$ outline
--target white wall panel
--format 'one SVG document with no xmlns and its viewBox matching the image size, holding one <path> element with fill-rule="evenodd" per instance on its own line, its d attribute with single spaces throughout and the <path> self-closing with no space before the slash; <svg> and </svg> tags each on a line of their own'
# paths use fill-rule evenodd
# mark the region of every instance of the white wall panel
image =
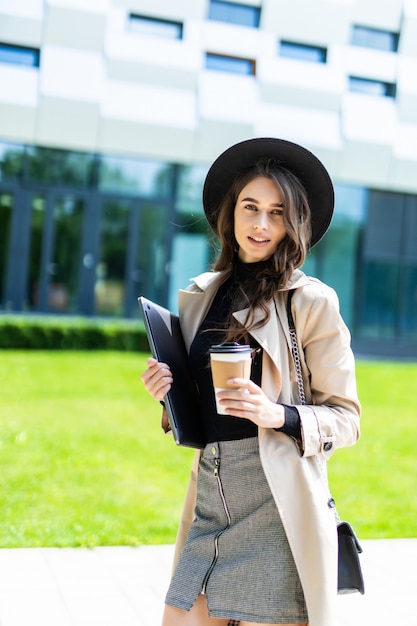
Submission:
<svg viewBox="0 0 417 626">
<path fill-rule="evenodd" d="M 303 88 L 304 90 L 320 91 L 334 93 L 341 93 L 345 85 L 344 76 L 342 72 L 336 68 L 326 64 L 297 61 L 280 57 L 272 58 L 267 58 L 263 57 L 258 66 L 258 76 L 261 81 L 265 83 L 271 83 Z"/>
<path fill-rule="evenodd" d="M 393 153 L 395 157 L 401 160 L 412 160 L 416 161 L 416 168 L 415 173 L 416 185 L 417 187 L 417 124 L 399 124 L 393 142 Z"/>
<path fill-rule="evenodd" d="M 201 69 L 201 58 L 199 42 L 199 30 L 195 24 L 188 30 L 189 40 L 172 40 L 159 37 L 152 37 L 130 32 L 127 27 L 127 13 L 119 9 L 112 9 L 108 21 L 105 45 L 105 54 L 110 58 L 141 62 L 168 67 L 197 70 Z"/>
<path fill-rule="evenodd" d="M 397 76 L 398 55 L 394 53 L 375 50 L 353 46 L 349 46 L 345 48 L 344 61 L 344 69 L 348 75 L 363 77 L 395 83 Z"/>
<path fill-rule="evenodd" d="M 261 27 L 267 31 L 276 33 L 277 37 L 301 43 L 323 45 L 327 43 L 343 43 L 348 41 L 350 17 L 353 3 L 329 2 L 325 0 L 285 0 L 270 0 L 264 3 L 261 20 Z"/>
<path fill-rule="evenodd" d="M 258 89 L 256 81 L 254 77 L 246 76 L 240 76 L 214 71 L 207 71 L 201 73 L 199 84 L 199 96 L 198 103 L 200 116 L 205 119 L 210 119 L 235 123 L 252 123 L 255 116 L 258 104 Z"/>
<path fill-rule="evenodd" d="M 357 24 L 382 29 L 391 30 L 396 33 L 400 28 L 402 13 L 403 0 L 356 0 L 352 13 L 352 20 Z"/>
<path fill-rule="evenodd" d="M 0 102 L 31 107 L 36 107 L 38 103 L 39 72 L 37 68 L 8 65 L 0 64 Z"/>
<path fill-rule="evenodd" d="M 395 101 L 391 98 L 378 97 L 352 93 L 344 95 L 342 107 L 343 133 L 344 138 L 350 140 L 380 144 L 391 144 L 395 135 L 397 124 L 397 117 Z"/>
<path fill-rule="evenodd" d="M 43 36 L 43 22 L 41 18 L 29 18 L 7 14 L 3 14 L 0 10 L 0 42 L 9 43 L 36 48 L 41 47 Z"/>
<path fill-rule="evenodd" d="M 398 89 L 403 92 L 406 92 L 412 94 L 417 95 L 417 57 L 402 57 L 398 63 Z"/>
<path fill-rule="evenodd" d="M 190 91 L 170 89 L 153 85 L 147 85 L 133 84 L 121 81 L 108 81 L 105 87 L 101 110 L 103 116 L 107 118 L 145 122 L 167 126 L 175 126 L 179 128 L 194 128 L 197 124 L 196 114 L 195 95 Z"/>
<path fill-rule="evenodd" d="M 262 103 L 258 109 L 254 129 L 257 136 L 274 136 L 288 139 L 296 142 L 312 144 L 337 150 L 341 148 L 340 123 L 338 113 L 314 110 L 302 107 L 284 106 Z"/>
<path fill-rule="evenodd" d="M 27 143 L 33 143 L 35 139 L 36 113 L 36 109 L 30 107 L 17 105 L 16 103 L 10 104 L 4 102 L 0 102 L 0 137 L 5 140 L 17 141 Z"/>
<path fill-rule="evenodd" d="M 38 111 L 35 138 L 36 142 L 42 145 L 58 147 L 66 146 L 70 149 L 76 149 L 90 151 L 96 151 L 99 114 L 99 108 L 97 104 L 52 97 L 43 97 Z"/>
<path fill-rule="evenodd" d="M 122 7 L 127 11 L 132 12 L 147 16 L 165 18 L 175 20 L 191 17 L 203 20 L 207 17 L 208 0 L 116 0 L 112 0 L 112 5 Z"/>
<path fill-rule="evenodd" d="M 101 100 L 103 89 L 103 76 L 104 72 L 102 55 L 98 53 L 57 47 L 58 46 L 46 45 L 43 50 L 42 55 L 41 78 L 41 92 L 45 95 L 89 102 L 97 102 Z"/>
<path fill-rule="evenodd" d="M 38 19 L 42 19 L 44 12 L 44 0 L 0 0 L 0 13 L 18 16 L 25 18 Z"/>
<path fill-rule="evenodd" d="M 261 35 L 261 31 L 257 29 L 212 21 L 207 21 L 203 27 L 201 44 L 204 51 L 239 57 L 254 59 L 258 56 Z"/>
<path fill-rule="evenodd" d="M 83 12 L 92 12 L 96 13 L 107 14 L 110 8 L 111 4 L 111 0 L 46 0 L 46 4 L 53 6 L 64 7 L 66 8 L 79 10 Z"/>
<path fill-rule="evenodd" d="M 402 122 L 409 123 L 417 123 L 417 58 L 401 56 L 399 60 L 398 65 L 397 95 L 396 98 L 399 118 Z"/>
<path fill-rule="evenodd" d="M 374 144 L 367 140 L 363 141 L 345 141 L 343 147 L 340 157 L 337 170 L 338 175 L 337 180 L 349 184 L 355 184 L 384 189 L 390 189 L 390 182 L 389 173 L 392 166 L 392 152 L 391 145 L 387 144 L 375 143 Z"/>
<path fill-rule="evenodd" d="M 44 44 L 49 45 L 55 45 L 59 47 L 83 50 L 95 51 L 102 54 L 106 24 L 107 20 L 105 15 L 94 12 L 81 11 L 67 7 L 51 6 L 44 21 L 43 34 Z"/>
</svg>

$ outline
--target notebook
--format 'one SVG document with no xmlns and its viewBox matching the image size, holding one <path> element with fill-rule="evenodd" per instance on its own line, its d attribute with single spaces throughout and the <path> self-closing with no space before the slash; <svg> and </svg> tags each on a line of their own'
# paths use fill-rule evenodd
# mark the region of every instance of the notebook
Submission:
<svg viewBox="0 0 417 626">
<path fill-rule="evenodd" d="M 149 344 L 153 357 L 159 361 L 168 364 L 172 372 L 173 382 L 171 389 L 165 398 L 165 404 L 175 442 L 179 445 L 195 448 L 204 448 L 205 443 L 200 415 L 198 392 L 195 382 L 190 372 L 188 356 L 181 331 L 179 317 L 163 307 L 141 296 L 138 301 L 142 314 Z"/>
</svg>

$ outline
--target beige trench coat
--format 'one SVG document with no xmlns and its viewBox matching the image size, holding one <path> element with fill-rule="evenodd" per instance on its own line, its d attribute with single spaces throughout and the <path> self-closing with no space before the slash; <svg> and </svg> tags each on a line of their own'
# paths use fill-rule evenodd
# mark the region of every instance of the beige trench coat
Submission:
<svg viewBox="0 0 417 626">
<path fill-rule="evenodd" d="M 335 626 L 334 607 L 337 594 L 337 538 L 334 511 L 329 505 L 330 494 L 327 485 L 326 461 L 337 448 L 354 444 L 359 438 L 360 407 L 356 389 L 354 361 L 350 346 L 350 335 L 339 313 L 338 299 L 334 291 L 316 279 L 308 277 L 298 269 L 282 293 L 270 307 L 271 317 L 267 324 L 251 333 L 263 349 L 262 388 L 270 400 L 285 404 L 296 405 L 301 417 L 302 446 L 299 450 L 293 439 L 272 429 L 259 428 L 260 458 L 288 538 L 304 591 L 310 626 Z M 220 284 L 228 277 L 228 273 L 205 273 L 196 278 L 191 286 L 179 293 L 180 321 L 186 345 L 188 349 L 211 304 Z M 292 304 L 298 339 L 307 401 L 307 405 L 299 405 L 295 373 L 291 356 L 286 307 L 286 290 L 296 288 Z M 196 454 L 177 539 L 176 560 L 193 519 L 196 496 L 196 481 L 200 451 Z M 245 310 L 234 314 L 239 321 L 245 320 Z"/>
</svg>

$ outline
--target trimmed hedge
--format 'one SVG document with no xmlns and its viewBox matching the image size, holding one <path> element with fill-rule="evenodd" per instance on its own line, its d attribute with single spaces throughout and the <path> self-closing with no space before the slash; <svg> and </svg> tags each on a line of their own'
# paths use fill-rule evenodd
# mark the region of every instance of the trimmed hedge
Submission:
<svg viewBox="0 0 417 626">
<path fill-rule="evenodd" d="M 84 318 L 35 317 L 23 316 L 0 316 L 0 349 L 66 350 L 105 350 L 150 352 L 143 321 L 117 320 L 106 321 L 97 319 Z"/>
</svg>

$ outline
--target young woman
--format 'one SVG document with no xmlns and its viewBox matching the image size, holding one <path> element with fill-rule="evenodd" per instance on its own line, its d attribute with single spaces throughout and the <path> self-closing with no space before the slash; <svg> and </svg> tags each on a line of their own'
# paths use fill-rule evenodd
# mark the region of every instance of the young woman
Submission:
<svg viewBox="0 0 417 626">
<path fill-rule="evenodd" d="M 207 174 L 202 198 L 208 221 L 220 239 L 221 251 L 213 271 L 195 278 L 191 286 L 180 293 L 179 307 L 181 326 L 201 399 L 199 419 L 203 423 L 207 444 L 204 450 L 197 453 L 177 542 L 176 565 L 166 599 L 163 626 L 292 625 L 335 626 L 334 606 L 337 590 L 337 540 L 335 519 L 327 485 L 325 462 L 337 448 L 354 444 L 358 440 L 360 407 L 356 390 L 354 361 L 350 346 L 350 335 L 339 313 L 337 296 L 331 288 L 299 271 L 309 248 L 323 236 L 332 218 L 334 199 L 333 186 L 323 164 L 303 147 L 280 139 L 252 139 L 233 146 L 218 157 Z M 209 364 L 209 346 L 228 340 L 251 345 L 253 352 L 251 380 L 230 379 L 231 390 L 218 393 L 227 415 L 217 414 Z M 150 359 L 142 380 L 154 399 L 161 402 L 173 383 L 169 365 Z M 286 307 L 290 290 L 293 294 L 291 306 L 297 333 L 307 403 L 300 401 L 289 335 Z"/>
</svg>

